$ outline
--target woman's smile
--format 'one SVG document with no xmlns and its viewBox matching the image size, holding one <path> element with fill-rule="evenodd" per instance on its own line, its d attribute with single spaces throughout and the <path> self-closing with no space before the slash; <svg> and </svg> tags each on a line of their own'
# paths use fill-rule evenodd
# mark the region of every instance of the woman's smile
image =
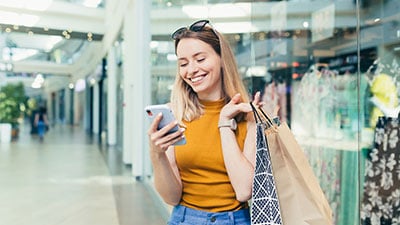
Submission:
<svg viewBox="0 0 400 225">
<path fill-rule="evenodd" d="M 206 78 L 206 73 L 205 75 L 196 76 L 191 78 L 190 79 L 192 83 L 193 84 L 197 84 L 204 80 L 205 76 Z"/>
</svg>

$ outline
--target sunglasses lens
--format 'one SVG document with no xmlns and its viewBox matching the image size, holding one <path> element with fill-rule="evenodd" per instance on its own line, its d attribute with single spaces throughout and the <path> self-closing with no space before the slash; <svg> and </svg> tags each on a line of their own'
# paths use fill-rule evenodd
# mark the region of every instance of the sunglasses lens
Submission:
<svg viewBox="0 0 400 225">
<path fill-rule="evenodd" d="M 209 22 L 208 20 L 201 20 L 192 24 L 189 28 L 189 30 L 196 32 L 202 31 L 203 29 Z M 187 29 L 186 27 L 182 27 L 175 31 L 171 36 L 174 40 L 178 39 Z"/>
<path fill-rule="evenodd" d="M 204 26 L 208 23 L 210 22 L 207 20 L 200 20 L 202 21 L 195 22 L 195 23 L 191 25 L 189 29 L 196 32 L 201 31 L 203 30 Z"/>
<path fill-rule="evenodd" d="M 185 27 L 181 27 L 183 28 L 180 28 L 174 32 L 171 36 L 173 39 L 177 39 L 187 28 Z"/>
</svg>

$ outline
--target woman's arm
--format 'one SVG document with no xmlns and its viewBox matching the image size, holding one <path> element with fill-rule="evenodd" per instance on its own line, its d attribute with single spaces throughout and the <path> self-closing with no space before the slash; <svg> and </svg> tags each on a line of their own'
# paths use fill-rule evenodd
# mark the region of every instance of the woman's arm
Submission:
<svg viewBox="0 0 400 225">
<path fill-rule="evenodd" d="M 238 201 L 245 202 L 251 198 L 252 189 L 254 173 L 256 146 L 256 134 L 255 123 L 251 116 L 248 116 L 247 129 L 247 133 L 243 151 L 239 148 L 234 131 L 227 127 L 223 127 L 219 128 L 220 132 L 222 146 L 225 165 L 232 185 L 235 191 L 236 197 Z M 248 113 L 252 111 L 249 103 L 242 103 L 240 99 L 240 95 L 236 95 L 232 99 L 221 111 L 220 116 L 220 120 L 228 120 L 232 118 L 240 112 L 244 112 Z M 254 105 L 260 105 L 260 93 L 258 92 L 255 96 Z"/>
<path fill-rule="evenodd" d="M 221 142 L 222 146 L 225 165 L 232 185 L 235 191 L 236 197 L 238 201 L 245 202 L 251 198 L 253 178 L 254 176 L 255 152 L 255 131 L 254 122 L 248 122 L 247 133 L 244 148 L 242 153 L 237 142 L 235 134 L 229 127 L 220 127 Z"/>
<path fill-rule="evenodd" d="M 177 166 L 175 160 L 173 144 L 181 139 L 183 133 L 183 129 L 171 134 L 166 135 L 169 130 L 177 124 L 176 121 L 171 123 L 159 130 L 157 130 L 158 124 L 163 116 L 158 115 L 151 124 L 148 132 L 150 144 L 150 158 L 152 162 L 155 188 L 166 203 L 172 205 L 176 205 L 180 202 L 182 193 L 182 184 Z"/>
<path fill-rule="evenodd" d="M 37 113 L 35 113 L 34 118 L 34 126 L 36 127 L 38 124 L 39 118 L 39 114 Z"/>
</svg>

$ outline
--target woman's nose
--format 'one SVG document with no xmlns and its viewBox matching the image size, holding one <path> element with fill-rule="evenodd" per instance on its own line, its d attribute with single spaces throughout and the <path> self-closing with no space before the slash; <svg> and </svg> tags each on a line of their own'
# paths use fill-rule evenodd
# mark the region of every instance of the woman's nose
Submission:
<svg viewBox="0 0 400 225">
<path fill-rule="evenodd" d="M 189 63 L 188 66 L 188 74 L 192 75 L 193 74 L 197 72 L 199 70 L 197 65 L 194 63 Z"/>
</svg>

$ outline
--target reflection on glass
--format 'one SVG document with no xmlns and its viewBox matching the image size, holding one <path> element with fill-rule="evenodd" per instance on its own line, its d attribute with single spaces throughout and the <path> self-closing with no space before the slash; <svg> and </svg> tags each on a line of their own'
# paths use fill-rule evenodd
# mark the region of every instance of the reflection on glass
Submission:
<svg viewBox="0 0 400 225">
<path fill-rule="evenodd" d="M 154 1 L 152 7 L 157 8 L 168 3 L 170 8 L 185 8 L 186 12 L 189 5 L 209 10 L 204 13 L 211 22 L 215 21 L 215 27 L 226 35 L 235 52 L 239 68 L 250 94 L 261 91 L 263 100 L 267 103 L 265 109 L 271 113 L 275 106 L 280 106 L 279 117 L 288 123 L 308 157 L 334 212 L 335 224 L 345 225 L 352 224 L 399 224 L 400 184 L 398 179 L 400 167 L 398 157 L 400 148 L 398 130 L 392 124 L 397 124 L 398 120 L 381 118 L 393 118 L 399 115 L 400 79 L 400 2 L 395 0 L 379 1 L 326 0 L 322 1 L 297 0 L 289 1 L 252 1 L 246 15 L 232 15 L 227 18 L 212 15 L 210 9 L 223 2 L 221 1 Z M 172 41 L 164 39 L 163 47 L 156 47 L 152 50 L 153 80 L 153 102 L 168 101 L 169 94 L 168 87 L 172 84 L 176 71 Z M 377 146 L 377 131 L 388 142 L 387 153 L 382 155 L 383 146 Z M 223 1 L 226 4 L 237 4 L 237 1 Z M 236 24 L 233 29 L 228 29 L 232 23 Z M 391 192 L 377 191 L 386 188 Z M 168 96 L 160 98 L 160 93 Z M 395 121 L 388 125 L 388 121 Z"/>
</svg>

